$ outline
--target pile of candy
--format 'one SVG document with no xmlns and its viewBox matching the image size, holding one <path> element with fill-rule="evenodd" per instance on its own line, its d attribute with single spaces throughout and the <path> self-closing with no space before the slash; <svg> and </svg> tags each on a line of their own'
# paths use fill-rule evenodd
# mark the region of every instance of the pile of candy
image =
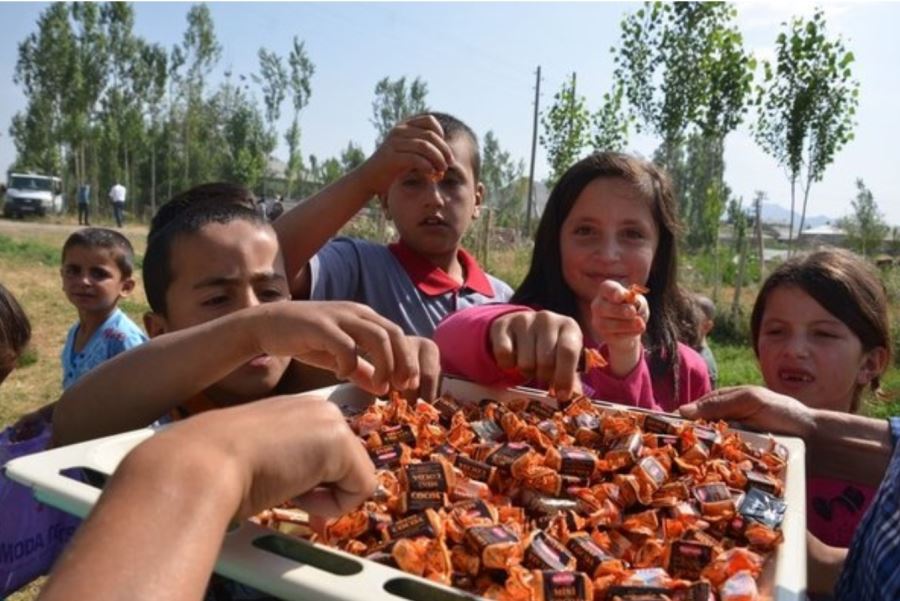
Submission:
<svg viewBox="0 0 900 601">
<path fill-rule="evenodd" d="M 397 395 L 350 418 L 351 425 L 364 442 L 378 470 L 379 485 L 375 497 L 358 510 L 328 523 L 321 534 L 299 529 L 315 541 L 489 598 L 514 600 L 747 601 L 759 598 L 756 581 L 768 556 L 782 540 L 780 525 L 784 516 L 783 481 L 787 452 L 772 439 L 765 449 L 753 449 L 723 423 L 711 425 L 688 422 L 669 416 L 608 409 L 581 397 L 558 412 L 536 400 L 463 405 L 446 396 L 431 404 L 420 401 L 412 406 Z M 259 521 L 289 532 L 298 515 L 289 508 L 277 508 L 260 514 Z"/>
</svg>

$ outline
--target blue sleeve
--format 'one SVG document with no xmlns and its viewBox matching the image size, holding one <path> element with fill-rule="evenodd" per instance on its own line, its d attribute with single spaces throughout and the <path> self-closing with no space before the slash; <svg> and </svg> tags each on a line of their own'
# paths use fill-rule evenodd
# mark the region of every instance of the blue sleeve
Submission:
<svg viewBox="0 0 900 601">
<path fill-rule="evenodd" d="M 310 300 L 355 300 L 359 289 L 360 274 L 362 261 L 361 250 L 362 242 L 343 237 L 334 239 L 324 246 L 313 258 L 310 263 L 311 271 L 311 283 Z"/>
</svg>

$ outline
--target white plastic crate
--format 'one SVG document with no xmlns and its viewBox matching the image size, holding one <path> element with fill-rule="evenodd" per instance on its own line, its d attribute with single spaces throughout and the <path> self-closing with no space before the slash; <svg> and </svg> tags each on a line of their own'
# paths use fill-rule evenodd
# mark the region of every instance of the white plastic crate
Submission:
<svg viewBox="0 0 900 601">
<path fill-rule="evenodd" d="M 408 599 L 414 601 L 450 601 L 476 598 L 471 595 L 322 545 L 317 545 L 247 522 L 227 534 L 215 568 L 218 573 L 286 600 L 312 600 L 359 601 Z M 113 473 L 122 458 L 135 446 L 154 434 L 152 429 L 144 429 L 48 451 L 9 462 L 5 467 L 8 477 L 33 488 L 36 499 L 83 518 L 101 495 L 99 489 L 65 476 L 60 472 L 74 468 L 87 468 L 107 475 Z M 775 437 L 790 453 L 785 484 L 786 515 L 782 526 L 784 541 L 760 578 L 761 593 L 776 601 L 803 601 L 806 597 L 806 544 L 804 443 L 799 438 Z M 486 388 L 461 379 L 443 376 L 440 389 L 462 401 L 476 401 L 486 398 L 505 400 L 525 396 L 553 404 L 554 400 L 541 391 L 524 388 L 500 390 Z M 349 384 L 305 393 L 325 396 L 349 412 L 367 405 L 373 397 Z M 742 436 L 750 443 L 764 444 L 768 436 L 742 431 Z M 633 409 L 610 404 L 613 409 Z"/>
</svg>

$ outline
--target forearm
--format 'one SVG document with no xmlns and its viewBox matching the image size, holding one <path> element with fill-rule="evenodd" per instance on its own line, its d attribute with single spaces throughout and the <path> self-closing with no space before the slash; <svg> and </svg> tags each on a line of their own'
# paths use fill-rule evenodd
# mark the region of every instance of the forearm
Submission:
<svg viewBox="0 0 900 601">
<path fill-rule="evenodd" d="M 135 600 L 170 599 L 201 599 L 229 522 L 241 502 L 241 481 L 228 458 L 212 449 L 189 443 L 180 447 L 177 453 L 166 452 L 164 447 L 151 440 L 126 458 L 108 484 L 99 502 L 55 568 L 41 595 L 40 600 L 84 599 L 107 600 L 127 598 Z M 98 586 L 98 573 L 103 584 Z"/>
<path fill-rule="evenodd" d="M 813 415 L 814 430 L 806 437 L 809 470 L 815 475 L 840 478 L 875 486 L 881 482 L 891 457 L 893 450 L 889 427 L 887 420 L 869 418 L 847 413 L 821 410 L 816 410 Z"/>
<path fill-rule="evenodd" d="M 273 226 L 276 231 L 285 261 L 286 271 L 296 298 L 306 298 L 309 294 L 309 290 L 303 290 L 304 275 L 310 260 L 327 241 L 339 231 L 364 205 L 374 195 L 374 191 L 366 186 L 361 166 L 344 177 L 339 179 L 285 213 L 274 222 Z"/>
<path fill-rule="evenodd" d="M 252 315 L 245 310 L 197 326 L 163 335 L 106 362 L 83 377 L 65 392 L 57 404 L 53 415 L 54 445 L 59 446 L 147 426 L 188 399 L 196 395 L 260 353 L 247 332 L 253 332 Z"/>
</svg>

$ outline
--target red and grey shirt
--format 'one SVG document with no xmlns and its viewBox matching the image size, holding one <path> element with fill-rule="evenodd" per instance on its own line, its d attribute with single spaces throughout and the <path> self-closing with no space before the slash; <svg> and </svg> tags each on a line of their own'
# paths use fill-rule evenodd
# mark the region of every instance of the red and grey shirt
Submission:
<svg viewBox="0 0 900 601">
<path fill-rule="evenodd" d="M 512 289 L 504 282 L 484 272 L 473 256 L 463 249 L 459 250 L 458 257 L 465 274 L 465 281 L 461 283 L 455 281 L 443 270 L 435 266 L 402 242 L 387 246 L 357 239 L 340 237 L 330 241 L 310 262 L 312 300 L 348 300 L 368 305 L 380 314 L 401 326 L 407 335 L 417 335 L 430 338 L 439 322 L 448 315 L 460 309 L 495 302 L 506 302 L 512 295 Z"/>
</svg>

